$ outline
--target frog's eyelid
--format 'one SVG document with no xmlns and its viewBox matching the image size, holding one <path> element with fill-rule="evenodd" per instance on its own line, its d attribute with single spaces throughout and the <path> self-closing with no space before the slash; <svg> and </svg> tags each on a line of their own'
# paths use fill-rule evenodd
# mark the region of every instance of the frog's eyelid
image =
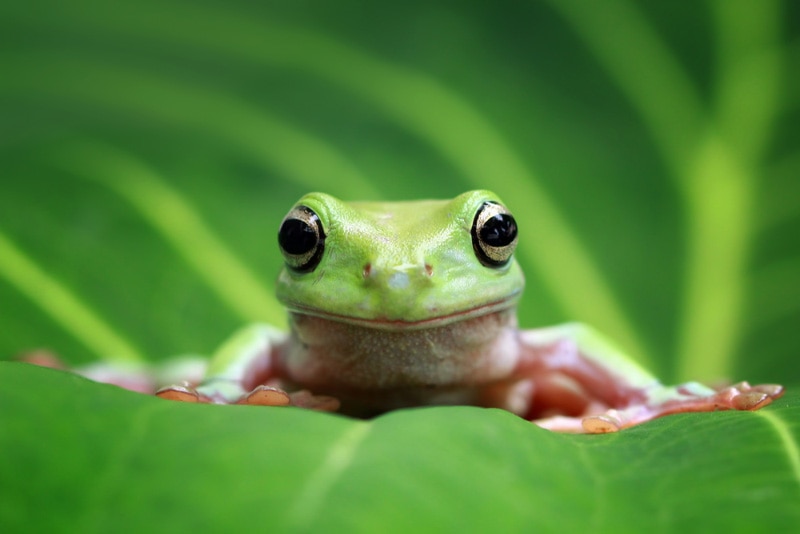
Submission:
<svg viewBox="0 0 800 534">
<path fill-rule="evenodd" d="M 282 221 L 278 233 L 278 243 L 287 267 L 296 272 L 303 273 L 313 271 L 321 260 L 324 251 L 326 236 L 322 223 L 318 215 L 310 207 L 299 205 L 293 208 Z"/>
<path fill-rule="evenodd" d="M 483 202 L 476 212 L 471 230 L 474 251 L 480 262 L 487 267 L 502 267 L 510 261 L 518 241 L 518 235 L 516 222 L 512 214 L 499 202 L 489 200 Z"/>
</svg>

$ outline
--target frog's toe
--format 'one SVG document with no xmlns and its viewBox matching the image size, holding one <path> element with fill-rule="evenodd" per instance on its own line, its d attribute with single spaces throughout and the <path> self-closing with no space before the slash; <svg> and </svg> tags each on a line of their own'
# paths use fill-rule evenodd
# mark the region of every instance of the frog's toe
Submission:
<svg viewBox="0 0 800 534">
<path fill-rule="evenodd" d="M 772 400 L 779 398 L 783 395 L 784 391 L 784 386 L 777 384 L 761 384 L 759 385 L 752 386 L 752 390 L 762 392 L 768 395 Z"/>
<path fill-rule="evenodd" d="M 613 409 L 603 414 L 587 416 L 582 419 L 581 426 L 586 433 L 595 434 L 617 432 L 623 427 L 623 421 Z"/>
<path fill-rule="evenodd" d="M 154 394 L 158 397 L 163 399 L 183 402 L 198 403 L 208 403 L 212 400 L 200 394 L 192 387 L 187 384 L 181 385 L 174 385 L 161 388 Z"/>
<path fill-rule="evenodd" d="M 262 385 L 257 387 L 242 397 L 238 402 L 238 404 L 265 406 L 286 406 L 292 403 L 288 393 L 278 388 Z"/>
<path fill-rule="evenodd" d="M 732 407 L 737 410 L 756 410 L 770 403 L 772 399 L 767 394 L 754 391 L 737 394 L 732 398 L 731 403 Z"/>
<path fill-rule="evenodd" d="M 729 399 L 731 408 L 739 410 L 756 410 L 771 403 L 775 399 L 779 398 L 783 393 L 783 387 L 776 384 L 767 384 L 752 386 L 746 382 L 741 382 L 718 392 L 724 397 Z"/>
</svg>

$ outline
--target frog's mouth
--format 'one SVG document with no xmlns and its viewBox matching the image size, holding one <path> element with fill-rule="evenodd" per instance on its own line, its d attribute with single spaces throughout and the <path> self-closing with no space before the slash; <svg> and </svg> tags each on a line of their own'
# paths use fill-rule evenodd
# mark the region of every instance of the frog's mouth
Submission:
<svg viewBox="0 0 800 534">
<path fill-rule="evenodd" d="M 423 319 L 411 320 L 389 316 L 378 312 L 374 318 L 368 318 L 330 312 L 325 310 L 287 303 L 286 307 L 290 313 L 315 317 L 336 322 L 350 324 L 368 328 L 396 331 L 437 328 L 507 310 L 515 306 L 519 297 L 519 292 L 508 297 L 492 302 L 470 308 L 436 315 L 436 310 L 429 310 L 431 316 Z"/>
</svg>

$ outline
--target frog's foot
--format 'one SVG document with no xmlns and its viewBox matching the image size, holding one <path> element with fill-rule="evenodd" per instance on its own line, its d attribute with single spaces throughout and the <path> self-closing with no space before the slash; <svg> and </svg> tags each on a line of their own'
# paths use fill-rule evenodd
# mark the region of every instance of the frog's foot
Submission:
<svg viewBox="0 0 800 534">
<path fill-rule="evenodd" d="M 188 382 L 184 382 L 179 385 L 173 385 L 161 388 L 155 394 L 158 398 L 175 401 L 195 403 L 232 404 L 243 404 L 277 406 L 283 406 L 289 404 L 288 395 L 284 392 L 275 388 L 264 386 L 259 386 L 249 393 L 243 394 L 242 388 L 233 383 L 223 384 L 228 387 L 222 387 L 215 381 L 214 385 L 204 384 L 198 387 L 194 387 Z"/>
<path fill-rule="evenodd" d="M 603 412 L 574 417 L 556 416 L 534 421 L 537 425 L 554 431 L 578 433 L 609 433 L 640 424 L 670 414 L 724 410 L 756 410 L 762 408 L 781 396 L 785 390 L 780 385 L 768 384 L 752 386 L 746 381 L 715 391 L 694 382 L 675 387 L 660 386 L 649 392 L 645 401 L 637 402 L 620 409 L 609 409 Z"/>
<path fill-rule="evenodd" d="M 723 410 L 756 410 L 762 408 L 783 395 L 785 388 L 776 384 L 751 385 L 747 382 L 741 382 L 715 391 L 696 383 L 688 383 L 673 387 L 658 387 L 648 393 L 648 399 L 643 407 L 634 405 L 627 408 L 622 412 L 632 412 L 628 418 L 632 421 L 624 426 L 644 422 L 637 420 L 643 417 L 647 420 L 669 414 Z"/>
<path fill-rule="evenodd" d="M 195 386 L 188 381 L 184 381 L 177 385 L 172 385 L 158 389 L 154 395 L 163 399 L 184 402 L 197 403 L 236 404 L 243 396 L 245 391 L 237 380 L 215 377 Z"/>
<path fill-rule="evenodd" d="M 159 389 L 156 394 L 159 398 L 181 402 L 227 404 L 237 404 L 267 406 L 286 406 L 290 404 L 290 398 L 288 394 L 280 389 L 268 386 L 259 386 L 248 393 L 242 395 L 240 387 L 237 391 L 235 387 L 221 388 L 206 384 L 198 388 L 192 387 L 187 381 L 180 385 L 173 385 Z"/>
<path fill-rule="evenodd" d="M 764 384 L 752 386 L 747 382 L 742 382 L 719 390 L 716 395 L 719 397 L 718 402 L 723 406 L 717 406 L 718 409 L 756 410 L 771 403 L 774 400 L 781 397 L 784 392 L 783 386 L 776 384 Z"/>
<path fill-rule="evenodd" d="M 233 404 L 261 406 L 294 406 L 321 411 L 338 411 L 340 404 L 336 398 L 322 395 L 315 395 L 306 390 L 289 393 L 279 388 L 265 385 L 259 385 L 249 392 L 243 393 L 241 386 L 233 382 L 216 380 L 204 384 L 196 388 L 191 386 L 188 382 L 163 388 L 156 393 L 159 398 L 176 401 L 198 403 Z"/>
</svg>

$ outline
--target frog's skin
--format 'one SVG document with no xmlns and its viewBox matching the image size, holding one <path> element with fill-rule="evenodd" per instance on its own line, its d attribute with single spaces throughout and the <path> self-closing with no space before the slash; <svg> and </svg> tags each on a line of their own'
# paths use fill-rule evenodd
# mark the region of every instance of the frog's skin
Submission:
<svg viewBox="0 0 800 534">
<path fill-rule="evenodd" d="M 464 404 L 507 409 L 551 430 L 595 433 L 616 431 L 669 413 L 760 408 L 782 394 L 781 386 L 739 384 L 717 391 L 694 382 L 667 387 L 586 326 L 575 324 L 519 331 L 515 309 L 525 281 L 513 254 L 517 231 L 516 222 L 493 192 L 470 191 L 451 200 L 386 203 L 347 203 L 322 193 L 307 194 L 290 210 L 279 230 L 279 244 L 286 263 L 277 281 L 277 296 L 289 311 L 289 334 L 265 325 L 252 325 L 239 332 L 213 356 L 200 383 L 169 386 L 159 390 L 157 396 L 181 401 L 270 405 L 297 405 L 364 417 L 403 407 Z"/>
</svg>

